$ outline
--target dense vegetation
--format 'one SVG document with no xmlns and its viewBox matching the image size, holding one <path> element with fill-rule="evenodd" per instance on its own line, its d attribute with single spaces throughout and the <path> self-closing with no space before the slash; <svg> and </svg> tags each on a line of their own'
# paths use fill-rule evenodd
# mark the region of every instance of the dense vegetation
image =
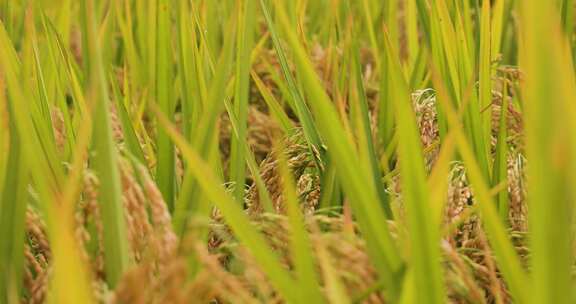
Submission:
<svg viewBox="0 0 576 304">
<path fill-rule="evenodd" d="M 0 0 L 0 303 L 576 303 L 576 98 L 574 0 L 79 0 Z"/>
</svg>

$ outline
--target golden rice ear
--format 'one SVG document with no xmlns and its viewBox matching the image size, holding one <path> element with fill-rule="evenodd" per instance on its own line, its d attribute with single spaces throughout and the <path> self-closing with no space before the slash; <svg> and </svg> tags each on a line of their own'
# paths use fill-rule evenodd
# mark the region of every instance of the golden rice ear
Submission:
<svg viewBox="0 0 576 304">
<path fill-rule="evenodd" d="M 306 171 L 313 171 L 313 178 L 318 177 L 319 173 L 314 167 L 314 159 L 311 155 L 307 146 L 304 144 L 305 140 L 303 132 L 300 129 L 291 136 L 283 140 L 284 142 L 284 149 L 272 149 L 267 158 L 262 161 L 260 165 L 260 175 L 272 200 L 275 212 L 282 213 L 285 211 L 283 197 L 280 186 L 281 180 L 279 173 L 278 162 L 279 153 L 287 158 L 288 166 L 299 183 Z M 246 198 L 249 212 L 258 213 L 265 211 L 259 197 L 259 192 L 255 184 L 249 188 Z M 308 191 L 303 189 L 299 193 L 304 198 L 310 197 L 304 192 Z M 310 206 L 317 205 L 319 201 L 311 198 Z M 316 182 L 316 185 L 309 185 L 315 188 L 319 186 Z M 313 189 L 308 190 L 313 191 Z"/>
</svg>

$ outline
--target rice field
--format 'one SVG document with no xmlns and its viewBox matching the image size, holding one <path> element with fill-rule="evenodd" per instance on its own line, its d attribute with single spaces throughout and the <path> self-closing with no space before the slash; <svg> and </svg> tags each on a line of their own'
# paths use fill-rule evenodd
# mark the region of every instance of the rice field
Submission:
<svg viewBox="0 0 576 304">
<path fill-rule="evenodd" d="M 123 304 L 188 303 L 501 303 L 560 304 L 576 303 L 576 71 L 575 1 L 565 0 L 0 0 L 0 303 L 100 303 Z"/>
</svg>

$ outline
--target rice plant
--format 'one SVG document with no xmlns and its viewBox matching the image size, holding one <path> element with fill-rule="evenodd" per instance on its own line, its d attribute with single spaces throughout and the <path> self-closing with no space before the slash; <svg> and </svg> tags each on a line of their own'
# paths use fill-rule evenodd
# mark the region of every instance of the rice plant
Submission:
<svg viewBox="0 0 576 304">
<path fill-rule="evenodd" d="M 576 82 L 575 2 L 567 0 L 223 0 L 0 0 L 0 303 L 414 303 L 576 303 Z"/>
</svg>

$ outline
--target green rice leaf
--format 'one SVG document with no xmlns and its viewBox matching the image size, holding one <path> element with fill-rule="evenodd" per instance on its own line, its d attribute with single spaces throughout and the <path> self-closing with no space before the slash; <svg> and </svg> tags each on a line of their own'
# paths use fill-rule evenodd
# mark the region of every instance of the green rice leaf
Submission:
<svg viewBox="0 0 576 304">
<path fill-rule="evenodd" d="M 234 112 L 238 120 L 238 136 L 232 137 L 231 144 L 230 167 L 230 179 L 235 185 L 235 197 L 238 203 L 242 204 L 244 199 L 245 183 L 246 176 L 245 172 L 246 168 L 245 154 L 245 150 L 243 146 L 247 136 L 247 129 L 248 109 L 250 71 L 251 61 L 250 56 L 254 42 L 254 30 L 255 18 L 253 14 L 256 7 L 254 0 L 243 0 L 239 10 L 239 27 L 237 43 L 234 108 Z"/>
<path fill-rule="evenodd" d="M 156 78 L 155 100 L 162 110 L 164 114 L 171 118 L 174 114 L 175 104 L 173 100 L 172 85 L 173 81 L 172 72 L 172 55 L 170 19 L 171 13 L 171 1 L 167 0 L 158 0 L 157 17 L 156 63 L 155 80 Z M 159 129 L 156 139 L 157 156 L 158 156 L 157 162 L 156 179 L 159 188 L 163 195 L 164 199 L 168 206 L 169 210 L 173 211 L 176 187 L 175 172 L 175 150 L 170 140 L 163 130 Z"/>
<path fill-rule="evenodd" d="M 100 180 L 100 195 L 99 200 L 102 212 L 103 224 L 104 252 L 106 277 L 107 281 L 111 286 L 115 286 L 130 263 L 127 233 L 125 227 L 120 178 L 117 165 L 117 150 L 113 141 L 109 110 L 110 106 L 108 94 L 108 88 L 105 76 L 99 42 L 96 36 L 96 27 L 93 2 L 89 0 L 84 0 L 82 4 L 86 21 L 86 34 L 88 42 L 89 55 L 87 59 L 90 72 L 90 89 L 89 96 L 95 104 L 93 144 L 94 153 L 92 165 Z"/>
<path fill-rule="evenodd" d="M 397 60 L 389 38 L 385 32 L 386 51 L 388 58 L 390 76 L 393 81 L 391 87 L 393 99 L 395 103 L 398 143 L 398 153 L 400 157 L 400 175 L 403 191 L 403 200 L 406 205 L 410 248 L 410 264 L 414 272 L 414 284 L 418 291 L 416 298 L 416 302 L 444 303 L 445 299 L 440 262 L 439 230 L 433 218 L 428 216 L 426 210 L 431 207 L 430 193 L 427 187 L 425 170 L 419 134 L 417 127 L 415 115 L 413 111 L 411 98 L 406 81 L 403 76 L 400 64 Z"/>
<path fill-rule="evenodd" d="M 570 269 L 574 262 L 574 176 L 571 172 L 576 166 L 576 141 L 571 130 L 574 126 L 576 111 L 573 100 L 576 95 L 575 76 L 567 37 L 563 34 L 560 16 L 556 1 L 523 1 L 521 6 L 524 48 L 520 62 L 527 75 L 526 81 L 522 88 L 522 96 L 525 107 L 526 131 L 526 155 L 529 160 L 528 177 L 528 193 L 530 244 L 531 288 L 527 293 L 532 303 L 569 303 L 573 301 L 574 289 L 574 279 Z M 539 41 L 539 37 L 548 37 L 545 47 Z"/>
</svg>

